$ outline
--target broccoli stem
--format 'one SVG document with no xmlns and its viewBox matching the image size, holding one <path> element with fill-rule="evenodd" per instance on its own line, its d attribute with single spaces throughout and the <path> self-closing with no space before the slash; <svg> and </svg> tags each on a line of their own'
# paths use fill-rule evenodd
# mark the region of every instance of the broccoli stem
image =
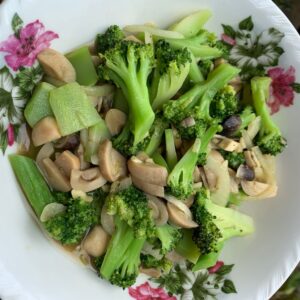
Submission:
<svg viewBox="0 0 300 300">
<path fill-rule="evenodd" d="M 203 109 L 206 115 L 209 115 L 209 111 L 210 103 L 217 91 L 224 87 L 227 83 L 237 75 L 240 71 L 239 69 L 228 64 L 222 64 L 212 71 L 208 76 L 207 80 L 203 83 L 198 83 L 191 89 L 175 101 L 171 100 L 164 105 L 164 115 L 167 119 L 180 122 L 182 120 L 190 114 L 194 106 L 200 105 L 200 111 Z"/>
<path fill-rule="evenodd" d="M 126 114 L 128 114 L 128 109 L 129 111 L 128 104 L 124 95 L 121 89 L 117 89 L 114 96 L 113 107 L 120 110 Z"/>
<path fill-rule="evenodd" d="M 154 122 L 150 131 L 150 139 L 144 151 L 148 156 L 152 156 L 152 155 L 159 147 L 161 143 L 162 138 L 166 127 L 167 127 L 167 122 L 159 118 L 157 118 Z"/>
<path fill-rule="evenodd" d="M 175 166 L 177 163 L 177 155 L 176 151 L 174 138 L 173 131 L 172 129 L 166 129 L 165 132 L 166 153 L 166 159 L 168 167 L 168 169 L 172 170 Z"/>
<path fill-rule="evenodd" d="M 102 264 L 100 271 L 101 276 L 108 280 L 109 280 L 114 272 L 118 267 L 122 261 L 123 258 L 129 246 L 134 240 L 134 232 L 126 223 L 121 221 L 117 217 L 115 218 L 116 226 L 116 230 L 112 237 L 110 242 Z"/>
<path fill-rule="evenodd" d="M 201 139 L 201 144 L 200 151 L 198 159 L 198 163 L 202 165 L 204 165 L 205 164 L 208 151 L 208 147 L 210 142 L 217 132 L 223 131 L 222 130 L 222 126 L 217 124 L 215 124 L 209 127 L 209 128 L 204 134 Z"/>
<path fill-rule="evenodd" d="M 191 57 L 192 61 L 190 66 L 189 77 L 194 83 L 199 83 L 204 81 L 204 77 L 197 63 L 195 56 L 191 53 Z"/>
<path fill-rule="evenodd" d="M 271 82 L 271 78 L 267 77 L 256 77 L 251 80 L 251 85 L 253 100 L 253 104 L 257 114 L 261 117 L 261 126 L 258 137 L 257 142 L 263 153 L 267 154 L 276 155 L 282 152 L 285 146 L 286 146 L 286 142 L 283 138 L 281 132 L 279 128 L 272 119 L 267 106 L 267 102 L 269 98 L 269 91 Z"/>
<path fill-rule="evenodd" d="M 97 165 L 99 164 L 98 155 L 98 151 L 100 143 L 106 139 L 110 139 L 111 135 L 106 125 L 105 121 L 101 118 L 101 121 L 96 124 L 95 125 L 81 131 L 81 142 L 83 143 L 84 151 L 84 159 L 87 161 Z"/>
<path fill-rule="evenodd" d="M 260 115 L 262 119 L 262 128 L 265 128 L 264 129 L 261 133 L 266 129 L 268 129 L 266 131 L 272 132 L 276 132 L 280 133 L 280 131 L 278 127 L 277 127 L 272 119 L 267 106 L 266 103 L 268 101 L 269 97 L 269 91 L 271 82 L 271 78 L 267 77 L 259 77 L 252 79 L 251 83 L 253 99 L 253 104 L 258 115 Z"/>
<path fill-rule="evenodd" d="M 193 191 L 193 175 L 195 167 L 197 163 L 200 150 L 201 146 L 201 141 L 197 138 L 192 146 L 185 154 L 176 165 L 173 169 L 168 178 L 168 188 L 171 193 L 172 194 L 180 199 L 186 199 Z"/>
<path fill-rule="evenodd" d="M 151 157 L 155 163 L 166 168 L 169 172 L 169 167 L 166 161 L 162 155 L 157 151 L 155 151 L 152 155 Z"/>
<path fill-rule="evenodd" d="M 201 255 L 193 267 L 192 270 L 194 272 L 198 271 L 202 269 L 206 269 L 211 267 L 215 265 L 218 260 L 220 254 L 224 244 L 223 242 L 220 242 L 216 248 L 216 252 L 212 252 L 208 254 L 202 255 Z"/>
</svg>

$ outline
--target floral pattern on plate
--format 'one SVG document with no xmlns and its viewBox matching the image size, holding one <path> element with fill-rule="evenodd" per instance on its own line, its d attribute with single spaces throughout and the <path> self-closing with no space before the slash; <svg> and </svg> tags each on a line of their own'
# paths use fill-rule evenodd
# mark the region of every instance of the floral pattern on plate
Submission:
<svg viewBox="0 0 300 300">
<path fill-rule="evenodd" d="M 280 56 L 284 53 L 284 49 L 280 47 L 280 43 L 284 37 L 284 34 L 275 28 L 270 28 L 257 35 L 254 30 L 254 24 L 251 17 L 249 17 L 239 23 L 238 30 L 229 25 L 222 25 L 224 32 L 221 36 L 222 41 L 228 48 L 228 60 L 233 64 L 241 68 L 241 76 L 243 80 L 247 81 L 256 76 L 262 76 L 269 75 L 272 79 L 271 98 L 268 104 L 273 114 L 278 112 L 281 106 L 287 107 L 293 104 L 294 98 L 294 93 L 300 93 L 300 84 L 295 82 L 295 70 L 293 66 L 289 67 L 286 71 L 281 67 L 277 67 Z"/>
</svg>

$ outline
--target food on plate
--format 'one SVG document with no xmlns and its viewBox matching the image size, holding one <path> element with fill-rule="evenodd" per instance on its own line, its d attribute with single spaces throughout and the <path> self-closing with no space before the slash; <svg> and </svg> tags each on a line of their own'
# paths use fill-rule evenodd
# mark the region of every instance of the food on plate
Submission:
<svg viewBox="0 0 300 300">
<path fill-rule="evenodd" d="M 214 34 L 203 27 L 212 13 L 206 10 L 191 14 L 166 29 L 160 29 L 153 24 L 124 26 L 123 30 L 115 24 L 97 35 L 93 44 L 79 47 L 65 55 L 49 47 L 39 53 L 38 60 L 44 72 L 43 81 L 36 86 L 23 114 L 31 131 L 31 138 L 37 154 L 33 157 L 16 154 L 10 156 L 11 165 L 24 192 L 41 225 L 50 238 L 84 256 L 87 264 L 93 267 L 100 277 L 115 285 L 125 288 L 132 286 L 141 272 L 156 278 L 164 276 L 180 261 L 187 261 L 194 272 L 216 266 L 225 242 L 230 238 L 248 235 L 254 232 L 254 223 L 251 217 L 237 210 L 242 201 L 275 197 L 277 192 L 275 157 L 283 151 L 287 143 L 273 120 L 267 106 L 271 81 L 270 77 L 253 77 L 247 87 L 251 91 L 245 99 L 244 84 L 239 75 L 241 70 L 227 61 L 227 48 Z"/>
</svg>

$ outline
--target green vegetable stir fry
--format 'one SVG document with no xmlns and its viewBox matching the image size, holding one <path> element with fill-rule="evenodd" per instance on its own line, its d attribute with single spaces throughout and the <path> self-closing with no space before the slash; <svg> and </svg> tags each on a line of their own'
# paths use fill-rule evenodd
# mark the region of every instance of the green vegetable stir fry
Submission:
<svg viewBox="0 0 300 300">
<path fill-rule="evenodd" d="M 247 86 L 239 76 L 241 70 L 227 61 L 227 49 L 217 36 L 203 27 L 211 14 L 208 10 L 183 18 L 166 30 L 153 25 L 111 26 L 104 32 L 97 35 L 92 45 L 80 47 L 64 55 L 52 49 L 45 49 L 37 56 L 45 75 L 42 81 L 36 88 L 24 111 L 25 118 L 32 131 L 32 143 L 37 149 L 35 158 L 19 155 L 10 155 L 10 162 L 22 189 L 45 231 L 52 239 L 81 253 L 85 262 L 92 266 L 101 278 L 123 288 L 132 286 L 141 272 L 162 280 L 181 261 L 186 261 L 194 272 L 215 266 L 226 241 L 232 238 L 251 234 L 255 230 L 252 218 L 238 211 L 239 204 L 248 199 L 262 199 L 276 196 L 275 157 L 283 151 L 286 143 L 279 128 L 271 118 L 267 105 L 271 80 L 267 77 L 254 77 Z M 246 88 L 252 92 L 243 93 Z"/>
</svg>

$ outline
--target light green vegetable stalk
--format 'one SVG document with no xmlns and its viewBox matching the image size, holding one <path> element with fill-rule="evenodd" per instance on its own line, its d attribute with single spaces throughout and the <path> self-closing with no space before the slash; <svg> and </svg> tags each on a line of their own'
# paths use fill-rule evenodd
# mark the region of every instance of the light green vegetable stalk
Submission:
<svg viewBox="0 0 300 300">
<path fill-rule="evenodd" d="M 175 31 L 181 33 L 186 37 L 191 37 L 195 35 L 201 30 L 205 23 L 209 20 L 212 15 L 212 13 L 210 10 L 204 9 L 191 14 L 185 17 L 178 22 L 170 26 L 169 30 Z"/>
<path fill-rule="evenodd" d="M 100 143 L 106 139 L 110 139 L 111 137 L 110 133 L 106 125 L 105 121 L 101 118 L 101 121 L 87 129 L 83 129 L 80 134 L 80 138 L 84 148 L 84 158 L 85 160 L 94 164 L 97 165 L 99 164 L 98 153 L 98 151 Z"/>
<path fill-rule="evenodd" d="M 60 131 L 63 137 L 65 136 L 81 130 L 92 126 L 100 122 L 101 118 L 84 91 L 81 86 L 77 83 L 69 83 L 65 85 L 50 91 L 50 95 L 49 102 L 57 122 Z"/>
<path fill-rule="evenodd" d="M 67 59 L 70 61 L 74 68 L 76 72 L 76 80 L 79 84 L 87 86 L 91 86 L 95 85 L 98 80 L 98 77 L 93 63 L 92 58 L 87 46 L 86 46 L 79 48 L 66 55 Z"/>
<path fill-rule="evenodd" d="M 39 218 L 45 206 L 50 203 L 55 202 L 55 200 L 48 186 L 39 170 L 36 165 L 35 161 L 27 157 L 19 155 L 10 155 L 9 158 L 11 165 L 19 183 L 25 194 L 36 215 L 37 215 Z"/>
</svg>

